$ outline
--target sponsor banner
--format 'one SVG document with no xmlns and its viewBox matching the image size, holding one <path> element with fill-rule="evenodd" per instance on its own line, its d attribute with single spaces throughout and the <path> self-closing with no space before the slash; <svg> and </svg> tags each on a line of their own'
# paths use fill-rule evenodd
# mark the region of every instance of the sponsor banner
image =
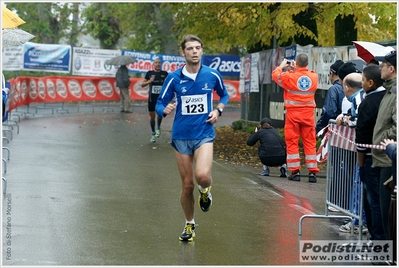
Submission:
<svg viewBox="0 0 399 268">
<path fill-rule="evenodd" d="M 297 51 L 297 46 L 295 45 L 287 47 L 285 49 L 285 58 L 288 60 L 294 60 L 296 59 Z"/>
<path fill-rule="evenodd" d="M 251 54 L 251 83 L 250 81 L 251 86 L 250 88 L 250 92 L 259 92 L 259 79 L 258 64 L 260 53 L 258 52 Z"/>
<path fill-rule="evenodd" d="M 285 58 L 288 60 L 296 60 L 297 55 L 302 54 L 306 54 L 308 57 L 309 63 L 308 68 L 311 69 L 312 69 L 312 64 L 311 66 L 312 60 L 312 54 L 311 52 L 313 45 L 308 45 L 304 46 L 298 45 L 292 45 L 294 46 L 286 47 L 285 50 Z"/>
<path fill-rule="evenodd" d="M 121 55 L 128 55 L 134 57 L 136 60 L 136 62 L 128 66 L 128 71 L 136 73 L 142 73 L 144 74 L 153 69 L 153 60 L 156 58 L 160 58 L 162 64 L 161 69 L 169 73 L 174 71 L 182 67 L 185 63 L 185 59 L 183 56 L 167 54 L 157 54 L 142 52 L 131 50 L 123 50 Z"/>
<path fill-rule="evenodd" d="M 264 51 L 260 52 L 258 64 L 259 76 L 259 83 L 262 84 L 270 84 L 272 81 L 271 75 L 272 71 L 273 61 L 272 57 L 273 51 L 271 50 L 266 50 L 268 51 Z"/>
<path fill-rule="evenodd" d="M 23 45 L 23 70 L 32 71 L 52 72 L 65 73 L 70 73 L 71 53 L 71 46 L 66 45 L 39 44 L 35 43 L 28 42 Z"/>
<path fill-rule="evenodd" d="M 3 48 L 2 59 L 2 70 L 9 71 L 15 71 L 22 70 L 23 66 L 23 46 L 21 45 L 22 46 L 12 47 L 5 47 Z"/>
<path fill-rule="evenodd" d="M 342 47 L 320 47 L 312 48 L 311 51 L 312 57 L 309 65 L 311 65 L 313 70 L 318 74 L 318 88 L 327 90 L 332 85 L 329 77 L 330 67 L 336 60 L 340 59 L 344 61 L 348 61 L 348 50 L 346 45 Z"/>
<path fill-rule="evenodd" d="M 115 78 L 107 77 L 97 77 L 85 76 L 87 77 L 75 76 L 65 77 L 59 76 L 37 77 L 29 77 L 24 76 L 9 80 L 10 86 L 10 100 L 9 111 L 19 106 L 31 103 L 44 102 L 59 102 L 82 101 L 89 101 L 93 100 L 100 101 L 105 101 L 120 100 L 120 91 L 116 86 L 116 82 Z M 131 100 L 148 100 L 148 86 L 143 88 L 141 85 L 143 78 L 130 78 L 131 83 L 130 88 L 130 96 Z M 239 81 L 224 80 L 225 85 L 230 97 L 230 101 L 240 101 L 240 94 L 238 89 L 239 85 Z M 219 96 L 214 92 L 214 100 L 219 100 Z"/>
<path fill-rule="evenodd" d="M 274 83 L 272 79 L 271 74 L 274 69 L 279 66 L 281 62 L 284 58 L 285 57 L 286 49 L 281 47 L 279 48 L 273 49 L 260 52 L 259 51 L 258 67 L 259 79 L 259 83 L 264 84 L 269 84 Z M 291 51 L 287 53 L 292 53 L 292 51 Z"/>
<path fill-rule="evenodd" d="M 311 70 L 313 69 L 312 62 L 312 55 L 311 50 L 312 52 L 313 45 L 305 45 L 307 46 L 296 45 L 296 53 L 295 57 L 299 54 L 306 54 L 308 56 L 309 66 L 308 64 L 308 69 Z"/>
<path fill-rule="evenodd" d="M 329 68 L 338 58 L 345 62 L 351 59 L 356 59 L 356 50 L 347 46 L 331 47 L 314 47 L 310 45 L 305 46 L 295 45 L 290 47 L 273 49 L 260 52 L 259 67 L 258 66 L 259 71 L 260 83 L 265 84 L 273 83 L 271 79 L 271 72 L 280 64 L 284 57 L 290 60 L 295 60 L 297 55 L 303 53 L 308 55 L 309 61 L 308 70 L 314 70 L 318 75 L 319 81 L 318 88 L 327 90 L 331 86 L 331 82 L 329 80 Z"/>
<path fill-rule="evenodd" d="M 258 52 L 256 53 L 252 53 L 245 56 L 243 60 L 244 62 L 242 71 L 243 73 L 243 79 L 244 81 L 243 86 L 243 90 L 245 91 L 239 91 L 242 93 L 255 92 L 259 92 L 259 73 L 258 68 L 259 70 L 260 53 Z M 240 76 L 241 77 L 242 73 Z"/>
<path fill-rule="evenodd" d="M 392 240 L 374 240 L 369 243 L 365 241 L 347 240 L 301 240 L 300 243 L 299 254 L 300 262 L 310 262 L 314 263 L 321 262 L 325 264 L 328 263 L 352 263 L 356 262 L 367 263 L 379 263 L 392 262 L 393 258 L 393 244 Z"/>
<path fill-rule="evenodd" d="M 50 76 L 46 77 L 20 77 L 10 80 L 10 110 L 21 105 L 26 105 L 32 102 L 66 102 L 70 101 L 109 100 L 115 100 L 119 99 L 119 91 L 116 90 L 116 85 L 115 78 L 101 77 L 73 77 Z"/>
<path fill-rule="evenodd" d="M 99 49 L 95 49 L 75 47 L 73 49 L 72 75 L 89 76 L 96 76 L 115 77 L 117 71 L 120 66 L 110 65 L 106 64 L 106 61 L 121 55 L 121 50 Z"/>
<path fill-rule="evenodd" d="M 238 56 L 230 56 L 224 55 L 218 56 L 214 56 L 208 55 L 210 56 L 203 56 L 202 59 L 203 64 L 208 66 L 219 71 L 222 76 L 223 76 L 240 77 L 241 65 L 240 57 Z"/>
<path fill-rule="evenodd" d="M 244 61 L 243 72 L 244 70 L 244 93 L 249 93 L 251 89 L 251 55 L 253 54 L 249 54 L 245 56 Z"/>
</svg>

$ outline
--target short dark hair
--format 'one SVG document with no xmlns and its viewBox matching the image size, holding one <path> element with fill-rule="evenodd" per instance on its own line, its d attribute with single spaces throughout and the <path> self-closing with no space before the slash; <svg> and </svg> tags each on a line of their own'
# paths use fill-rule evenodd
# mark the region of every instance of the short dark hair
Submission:
<svg viewBox="0 0 399 268">
<path fill-rule="evenodd" d="M 373 80 L 377 87 L 377 88 L 383 85 L 383 81 L 381 77 L 381 71 L 378 65 L 369 65 L 371 66 L 366 66 L 363 70 L 363 76 L 368 80 Z"/>
<path fill-rule="evenodd" d="M 350 78 L 349 76 L 347 79 L 346 77 L 344 84 L 351 88 L 358 90 L 362 88 L 362 82 L 360 81 L 355 80 Z"/>
<path fill-rule="evenodd" d="M 298 54 L 296 58 L 296 63 L 297 63 L 299 67 L 306 67 L 308 64 L 308 56 L 305 54 Z"/>
<path fill-rule="evenodd" d="M 201 48 L 203 45 L 202 41 L 198 36 L 189 34 L 184 37 L 182 42 L 181 45 L 182 50 L 184 50 L 186 46 L 187 41 L 188 42 L 197 41 L 201 44 Z"/>
</svg>

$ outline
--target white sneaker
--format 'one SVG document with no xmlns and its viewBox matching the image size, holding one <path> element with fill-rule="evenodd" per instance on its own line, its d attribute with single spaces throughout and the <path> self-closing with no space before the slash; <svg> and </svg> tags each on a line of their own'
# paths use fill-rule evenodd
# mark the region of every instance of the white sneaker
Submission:
<svg viewBox="0 0 399 268">
<path fill-rule="evenodd" d="M 350 233 L 351 231 L 352 221 L 349 221 L 349 222 L 345 224 L 340 226 L 339 229 L 339 231 L 347 233 Z"/>
<path fill-rule="evenodd" d="M 287 175 L 286 170 L 287 172 L 286 164 L 283 164 L 280 168 L 280 177 L 287 177 Z"/>
<path fill-rule="evenodd" d="M 351 231 L 352 222 L 350 220 L 348 223 L 340 226 L 339 229 L 341 232 L 350 233 Z M 354 228 L 354 234 L 359 234 L 359 229 L 360 229 L 358 225 L 356 225 L 352 228 Z M 362 233 L 365 234 L 369 231 L 368 230 L 367 227 L 363 225 L 362 229 Z"/>
<path fill-rule="evenodd" d="M 328 206 L 328 210 L 332 212 L 339 212 L 339 210 L 331 206 Z"/>
</svg>

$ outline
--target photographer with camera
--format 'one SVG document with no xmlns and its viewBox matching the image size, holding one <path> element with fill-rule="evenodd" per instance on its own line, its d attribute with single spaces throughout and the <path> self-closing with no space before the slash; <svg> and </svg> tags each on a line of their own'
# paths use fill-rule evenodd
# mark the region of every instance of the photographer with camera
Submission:
<svg viewBox="0 0 399 268">
<path fill-rule="evenodd" d="M 276 84 L 284 89 L 284 105 L 286 112 L 284 131 L 285 140 L 287 145 L 287 169 L 291 171 L 291 175 L 287 179 L 294 181 L 300 181 L 300 177 L 301 161 L 298 143 L 301 136 L 302 142 L 304 147 L 306 166 L 309 172 L 309 182 L 313 183 L 317 183 L 316 174 L 320 171 L 317 165 L 316 148 L 315 117 L 315 109 L 316 105 L 314 97 L 316 91 L 318 87 L 318 76 L 314 71 L 307 68 L 309 62 L 307 54 L 299 54 L 291 64 L 287 63 L 287 59 L 283 59 L 279 66 L 272 72 L 272 78 Z"/>
<path fill-rule="evenodd" d="M 260 123 L 256 128 L 254 133 L 248 138 L 247 143 L 248 146 L 253 146 L 260 140 L 260 145 L 258 149 L 258 154 L 259 158 L 263 165 L 263 172 L 259 175 L 265 176 L 269 176 L 270 174 L 269 166 L 273 167 L 280 166 L 280 177 L 287 177 L 286 172 L 286 147 L 285 143 L 279 135 L 279 133 L 276 129 L 271 126 L 272 122 L 270 118 L 263 118 Z"/>
</svg>

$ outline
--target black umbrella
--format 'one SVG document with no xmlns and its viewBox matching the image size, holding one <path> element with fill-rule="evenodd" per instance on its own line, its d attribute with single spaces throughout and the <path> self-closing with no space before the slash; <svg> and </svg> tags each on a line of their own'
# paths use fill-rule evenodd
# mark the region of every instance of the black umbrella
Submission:
<svg viewBox="0 0 399 268">
<path fill-rule="evenodd" d="M 111 59 L 106 61 L 106 64 L 111 65 L 127 65 L 136 62 L 136 61 L 133 57 L 126 55 L 120 55 L 122 56 L 117 56 Z"/>
<path fill-rule="evenodd" d="M 359 71 L 362 72 L 365 66 L 366 66 L 366 62 L 362 59 L 357 59 L 353 60 L 349 60 L 346 62 L 352 62 Z"/>
</svg>

